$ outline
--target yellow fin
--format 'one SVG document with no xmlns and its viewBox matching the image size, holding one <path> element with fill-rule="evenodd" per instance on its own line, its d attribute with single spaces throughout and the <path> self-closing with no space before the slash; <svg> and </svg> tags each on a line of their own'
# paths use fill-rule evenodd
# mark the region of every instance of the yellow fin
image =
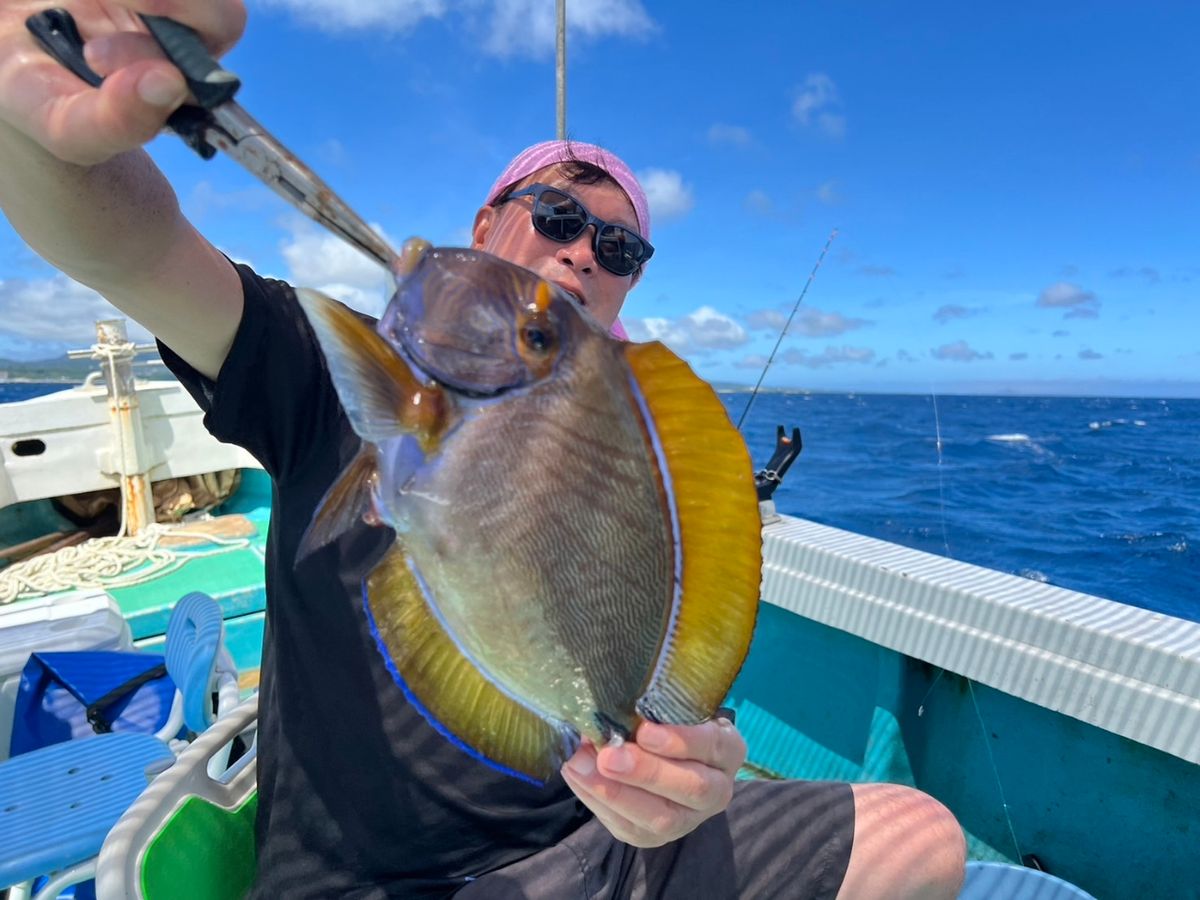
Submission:
<svg viewBox="0 0 1200 900">
<path fill-rule="evenodd" d="M 756 618 L 761 582 L 761 522 L 749 453 L 716 393 L 681 360 L 659 342 L 626 345 L 625 353 L 657 433 L 676 504 L 682 560 L 681 599 L 672 631 L 667 636 L 658 670 L 637 708 L 648 719 L 680 724 L 708 719 L 725 697 L 748 652 Z"/>
<path fill-rule="evenodd" d="M 402 689 L 432 725 L 460 748 L 501 770 L 541 784 L 549 780 L 577 747 L 578 737 L 569 726 L 552 724 L 500 691 L 467 659 L 431 612 L 400 543 L 396 542 L 368 577 L 367 592 L 372 629 Z"/>
</svg>

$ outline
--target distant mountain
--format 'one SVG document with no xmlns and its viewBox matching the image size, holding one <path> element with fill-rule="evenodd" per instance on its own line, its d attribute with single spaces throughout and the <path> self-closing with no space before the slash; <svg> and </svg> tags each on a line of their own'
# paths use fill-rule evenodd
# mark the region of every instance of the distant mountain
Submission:
<svg viewBox="0 0 1200 900">
<path fill-rule="evenodd" d="M 25 361 L 0 358 L 0 382 L 13 382 L 82 383 L 89 373 L 99 368 L 98 362 L 90 359 L 71 359 L 65 356 L 42 360 Z M 136 371 L 139 375 L 165 374 L 158 356 L 139 355 L 135 363 Z M 148 367 L 146 363 L 157 363 Z"/>
</svg>

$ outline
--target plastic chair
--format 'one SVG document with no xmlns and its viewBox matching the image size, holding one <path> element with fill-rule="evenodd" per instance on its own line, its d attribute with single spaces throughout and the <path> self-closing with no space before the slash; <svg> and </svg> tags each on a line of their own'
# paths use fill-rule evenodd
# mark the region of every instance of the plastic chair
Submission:
<svg viewBox="0 0 1200 900">
<path fill-rule="evenodd" d="M 973 861 L 967 864 L 965 882 L 957 900 L 1096 900 L 1093 896 L 1080 888 L 1060 878 L 1035 869 L 1005 863 Z"/>
<path fill-rule="evenodd" d="M 231 742 L 256 726 L 259 699 L 255 694 L 204 733 L 180 755 L 175 765 L 156 779 L 121 817 L 104 842 L 99 857 L 96 875 L 98 895 L 109 900 L 166 900 L 185 895 L 191 900 L 231 900 L 244 897 L 252 886 L 255 870 L 254 822 L 257 805 L 256 743 L 251 742 L 248 751 L 223 773 L 212 772 L 214 761 L 228 756 Z"/>
<path fill-rule="evenodd" d="M 212 695 L 218 693 L 217 717 L 237 704 L 237 673 L 223 643 L 224 625 L 218 604 L 210 597 L 197 591 L 182 598 L 174 608 L 167 627 L 165 660 L 168 672 L 177 689 L 170 718 L 158 735 L 125 732 L 102 734 L 49 746 L 0 763 L 0 888 L 10 887 L 9 900 L 54 898 L 66 887 L 94 877 L 97 856 L 107 833 L 147 785 L 147 779 L 169 768 L 175 759 L 174 750 L 166 736 L 177 734 L 184 723 L 191 731 L 202 732 L 213 724 Z M 45 874 L 50 879 L 33 894 L 33 880 Z"/>
</svg>

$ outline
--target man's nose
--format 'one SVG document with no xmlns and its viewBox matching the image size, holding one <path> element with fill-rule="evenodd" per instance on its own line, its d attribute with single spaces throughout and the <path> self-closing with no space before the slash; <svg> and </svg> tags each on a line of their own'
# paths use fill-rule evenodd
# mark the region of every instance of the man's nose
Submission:
<svg viewBox="0 0 1200 900">
<path fill-rule="evenodd" d="M 556 253 L 556 258 L 559 262 L 572 268 L 576 268 L 585 273 L 590 273 L 594 270 L 596 263 L 591 237 L 591 225 L 583 229 L 575 239 L 561 246 Z"/>
</svg>

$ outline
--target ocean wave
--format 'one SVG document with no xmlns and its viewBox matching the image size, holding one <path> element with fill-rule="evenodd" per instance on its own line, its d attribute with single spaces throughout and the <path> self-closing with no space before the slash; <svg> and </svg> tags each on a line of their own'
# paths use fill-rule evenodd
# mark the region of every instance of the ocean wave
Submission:
<svg viewBox="0 0 1200 900">
<path fill-rule="evenodd" d="M 1135 427 L 1145 427 L 1147 424 L 1145 420 L 1137 419 L 1129 420 L 1121 418 L 1112 420 L 1094 421 L 1089 422 L 1088 426 L 1090 430 L 1098 430 L 1120 426 L 1131 425 Z"/>
<path fill-rule="evenodd" d="M 996 442 L 1007 443 L 1032 443 L 1032 439 L 1027 434 L 1019 433 L 1012 433 L 1008 434 L 997 434 L 988 436 L 987 440 Z"/>
</svg>

